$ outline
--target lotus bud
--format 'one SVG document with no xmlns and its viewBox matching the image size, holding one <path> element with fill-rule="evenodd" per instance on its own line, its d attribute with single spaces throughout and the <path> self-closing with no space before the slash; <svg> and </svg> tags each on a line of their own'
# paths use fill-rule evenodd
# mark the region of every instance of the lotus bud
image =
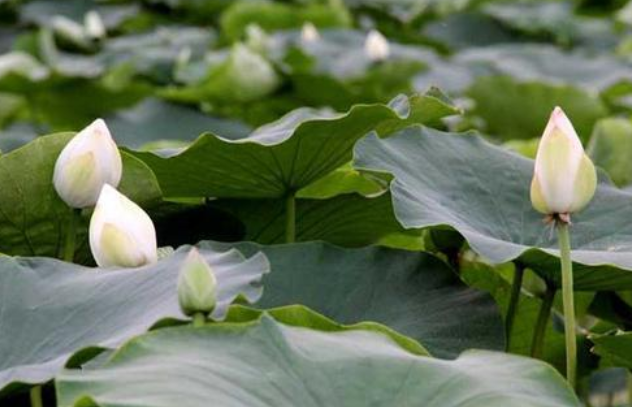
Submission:
<svg viewBox="0 0 632 407">
<path fill-rule="evenodd" d="M 14 74 L 26 77 L 33 81 L 39 81 L 44 79 L 50 74 L 49 69 L 32 56 L 31 55 L 21 51 L 14 51 L 0 55 L 0 78 L 1 78 L 9 74 Z"/>
<path fill-rule="evenodd" d="M 106 35 L 106 28 L 102 19 L 99 13 L 95 10 L 91 10 L 85 14 L 84 19 L 84 24 L 85 30 L 88 36 L 92 39 L 103 39 Z"/>
<path fill-rule="evenodd" d="M 269 94 L 275 90 L 280 82 L 279 78 L 273 67 L 264 57 L 242 44 L 235 44 L 232 49 L 226 67 L 227 74 L 223 84 L 226 88 L 226 93 L 232 94 L 235 99 L 241 102 L 246 102 L 259 99 Z"/>
<path fill-rule="evenodd" d="M 96 262 L 100 267 L 136 267 L 157 262 L 157 248 L 155 228 L 150 218 L 141 208 L 110 185 L 106 184 L 102 189 L 90 222 L 89 231 L 89 239 L 91 251 Z"/>
<path fill-rule="evenodd" d="M 71 19 L 61 15 L 55 15 L 50 20 L 50 25 L 56 35 L 72 43 L 83 47 L 86 46 L 85 41 L 85 37 L 84 26 Z"/>
<path fill-rule="evenodd" d="M 572 124 L 560 107 L 556 107 L 552 113 L 539 144 L 535 161 L 535 168 L 531 186 L 531 200 L 534 208 L 539 212 L 566 220 L 571 213 L 576 212 L 584 208 L 592 198 L 596 189 L 597 178 L 595 168 L 589 157 L 585 153 L 580 140 Z"/>
<path fill-rule="evenodd" d="M 390 52 L 388 40 L 377 30 L 371 30 L 366 38 L 365 45 L 365 53 L 371 61 L 382 61 L 388 58 Z"/>
<path fill-rule="evenodd" d="M 53 182 L 58 195 L 71 207 L 76 208 L 82 208 L 94 206 L 104 185 L 109 184 L 115 187 L 119 184 L 122 174 L 122 160 L 118 149 L 104 121 L 98 119 L 81 131 L 67 144 L 60 154 L 55 164 Z"/>
<path fill-rule="evenodd" d="M 187 256 L 181 269 L 178 281 L 178 293 L 179 303 L 183 313 L 190 316 L 198 313 L 209 314 L 214 309 L 217 299 L 217 282 L 213 270 L 203 257 L 199 253 L 197 249 L 192 248 Z"/>
<path fill-rule="evenodd" d="M 301 32 L 301 39 L 303 42 L 310 43 L 316 42 L 320 39 L 320 35 L 316 27 L 310 22 L 306 22 L 303 26 Z"/>
</svg>

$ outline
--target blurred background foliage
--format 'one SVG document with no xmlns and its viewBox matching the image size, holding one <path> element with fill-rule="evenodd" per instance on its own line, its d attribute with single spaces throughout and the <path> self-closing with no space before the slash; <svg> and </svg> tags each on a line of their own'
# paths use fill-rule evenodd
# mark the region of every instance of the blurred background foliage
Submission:
<svg viewBox="0 0 632 407">
<path fill-rule="evenodd" d="M 250 0 L 147 0 L 143 1 L 51 0 L 0 0 L 0 150 L 7 152 L 43 133 L 80 129 L 97 116 L 106 118 L 120 144 L 133 148 L 185 145 L 206 130 L 228 138 L 242 138 L 254 128 L 301 106 L 328 107 L 343 112 L 356 103 L 386 102 L 400 93 L 422 92 L 435 85 L 452 98 L 464 114 L 444 122 L 449 130 L 474 129 L 528 156 L 534 153 L 535 142 L 553 105 L 563 105 L 599 165 L 608 170 L 615 183 L 625 187 L 632 179 L 632 169 L 625 157 L 632 152 L 632 2 L 617 0 L 602 1 L 384 0 L 306 0 L 284 1 Z M 389 38 L 390 52 L 388 59 L 377 63 L 366 57 L 363 47 L 368 30 L 377 29 Z M 317 40 L 302 39 L 301 28 L 308 22 L 319 28 Z"/>
</svg>

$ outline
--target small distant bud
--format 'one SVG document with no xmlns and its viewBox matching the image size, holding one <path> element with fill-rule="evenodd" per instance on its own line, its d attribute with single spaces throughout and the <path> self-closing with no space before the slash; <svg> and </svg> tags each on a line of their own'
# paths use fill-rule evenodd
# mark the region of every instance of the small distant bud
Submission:
<svg viewBox="0 0 632 407">
<path fill-rule="evenodd" d="M 381 61 L 386 60 L 389 56 L 390 52 L 388 40 L 377 30 L 371 30 L 366 38 L 365 45 L 365 54 L 373 61 Z"/>
<path fill-rule="evenodd" d="M 0 78 L 1 78 L 9 74 L 17 74 L 28 78 L 34 81 L 38 81 L 46 78 L 50 74 L 49 69 L 28 53 L 20 51 L 14 51 L 0 55 Z"/>
<path fill-rule="evenodd" d="M 531 185 L 531 200 L 535 209 L 542 213 L 549 215 L 560 215 L 560 219 L 565 220 L 570 214 L 582 210 L 589 202 L 595 193 L 597 181 L 596 170 L 590 159 L 586 154 L 579 138 L 571 122 L 560 108 L 556 106 L 551 116 L 539 144 L 535 162 L 534 174 Z"/>
<path fill-rule="evenodd" d="M 56 15 L 51 18 L 50 23 L 52 30 L 56 35 L 73 44 L 81 46 L 86 46 L 86 42 L 84 26 L 73 20 L 64 16 Z"/>
<path fill-rule="evenodd" d="M 301 41 L 308 43 L 315 42 L 320 40 L 320 34 L 318 30 L 315 25 L 310 22 L 306 22 L 303 26 L 301 32 Z"/>
<path fill-rule="evenodd" d="M 231 53 L 227 62 L 227 76 L 224 85 L 229 87 L 234 97 L 240 101 L 245 102 L 259 99 L 275 90 L 280 83 L 279 78 L 272 65 L 261 55 L 253 51 L 243 44 L 237 44 L 232 47 Z"/>
<path fill-rule="evenodd" d="M 95 39 L 103 39 L 106 35 L 106 28 L 101 17 L 97 11 L 91 10 L 85 14 L 84 19 L 84 24 L 86 33 L 90 38 Z"/>
<path fill-rule="evenodd" d="M 55 164 L 53 180 L 54 186 L 61 199 L 73 208 L 82 208 L 94 206 L 104 185 L 109 184 L 116 188 L 121 180 L 122 172 L 122 160 L 118 149 L 104 121 L 97 119 L 71 139 L 60 154 Z"/>
<path fill-rule="evenodd" d="M 216 304 L 217 298 L 217 282 L 213 270 L 203 257 L 199 253 L 197 249 L 192 248 L 184 262 L 181 269 L 178 281 L 178 296 L 180 306 L 184 314 L 190 316 L 199 313 L 208 314 L 212 312 Z"/>
<path fill-rule="evenodd" d="M 187 46 L 180 50 L 181 51 L 177 54 L 175 64 L 179 67 L 185 67 L 191 60 L 193 52 L 192 51 L 191 47 Z"/>
</svg>

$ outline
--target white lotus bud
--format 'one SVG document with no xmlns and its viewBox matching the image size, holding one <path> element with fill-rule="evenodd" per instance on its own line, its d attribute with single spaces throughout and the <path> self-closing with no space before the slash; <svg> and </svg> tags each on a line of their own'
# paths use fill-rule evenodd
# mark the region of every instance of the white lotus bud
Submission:
<svg viewBox="0 0 632 407">
<path fill-rule="evenodd" d="M 103 39 L 106 35 L 106 28 L 102 19 L 99 13 L 95 10 L 91 10 L 85 14 L 84 19 L 84 23 L 85 31 L 90 38 L 95 39 Z"/>
<path fill-rule="evenodd" d="M 116 188 L 121 180 L 122 172 L 122 160 L 118 149 L 104 121 L 98 119 L 78 133 L 64 148 L 57 159 L 54 170 L 53 183 L 58 194 L 68 205 L 74 208 L 82 208 L 94 206 L 104 185 L 109 184 Z"/>
<path fill-rule="evenodd" d="M 320 40 L 320 34 L 316 26 L 310 22 L 306 22 L 303 26 L 301 32 L 301 40 L 306 43 L 315 42 Z"/>
<path fill-rule="evenodd" d="M 273 67 L 264 57 L 242 44 L 235 44 L 232 49 L 227 64 L 227 75 L 224 85 L 229 88 L 235 98 L 240 101 L 245 102 L 259 99 L 274 91 L 281 82 Z"/>
<path fill-rule="evenodd" d="M 366 38 L 365 45 L 365 54 L 373 61 L 382 61 L 388 58 L 390 52 L 388 40 L 377 30 L 371 30 Z"/>
<path fill-rule="evenodd" d="M 156 233 L 152 220 L 141 208 L 110 185 L 105 184 L 102 189 L 90 222 L 89 231 L 89 239 L 91 251 L 96 262 L 100 267 L 137 267 L 157 261 L 157 250 Z"/>
<path fill-rule="evenodd" d="M 50 19 L 50 24 L 54 32 L 61 37 L 75 44 L 84 45 L 85 37 L 84 26 L 69 18 L 61 15 L 55 15 Z"/>
<path fill-rule="evenodd" d="M 191 315 L 198 313 L 208 314 L 213 311 L 217 300 L 217 282 L 213 270 L 203 257 L 199 253 L 197 249 L 192 248 L 187 256 L 181 269 L 178 281 L 178 297 L 180 306 L 184 314 Z"/>
<path fill-rule="evenodd" d="M 548 215 L 553 215 L 557 214 L 566 215 L 580 210 L 586 206 L 592 198 L 596 189 L 597 178 L 595 168 L 589 157 L 585 153 L 580 140 L 571 122 L 560 108 L 556 107 L 552 113 L 538 147 L 535 163 L 534 175 L 531 185 L 531 200 L 535 209 Z"/>
<path fill-rule="evenodd" d="M 0 55 L 0 78 L 1 78 L 9 74 L 15 74 L 23 76 L 35 81 L 43 80 L 50 74 L 49 69 L 32 56 L 31 55 L 21 51 L 14 51 Z"/>
</svg>

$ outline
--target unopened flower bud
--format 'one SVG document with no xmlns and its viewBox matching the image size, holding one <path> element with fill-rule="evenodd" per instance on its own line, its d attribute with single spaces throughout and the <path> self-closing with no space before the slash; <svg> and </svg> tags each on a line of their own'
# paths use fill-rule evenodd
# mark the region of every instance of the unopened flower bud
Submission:
<svg viewBox="0 0 632 407">
<path fill-rule="evenodd" d="M 388 41 L 379 31 L 375 30 L 371 30 L 366 38 L 365 45 L 365 54 L 373 61 L 382 61 L 387 59 L 390 53 L 389 45 Z"/>
<path fill-rule="evenodd" d="M 106 184 L 102 190 L 90 222 L 89 233 L 90 247 L 96 263 L 101 267 L 136 267 L 157 262 L 157 250 L 156 233 L 153 223 L 147 214 L 137 205 L 111 186 Z"/>
<path fill-rule="evenodd" d="M 193 315 L 199 313 L 208 314 L 213 311 L 217 300 L 217 282 L 213 270 L 203 257 L 199 253 L 197 249 L 192 248 L 187 256 L 181 269 L 178 281 L 178 295 L 180 307 L 185 315 Z"/>
<path fill-rule="evenodd" d="M 98 119 L 81 131 L 67 144 L 60 154 L 55 164 L 53 180 L 54 186 L 61 199 L 73 208 L 82 208 L 94 206 L 104 185 L 109 184 L 117 188 L 122 175 L 122 160 L 118 149 L 104 121 Z"/>
<path fill-rule="evenodd" d="M 320 39 L 320 35 L 316 27 L 310 22 L 306 22 L 303 26 L 301 32 L 301 40 L 304 42 L 309 43 L 318 41 Z"/>
<path fill-rule="evenodd" d="M 55 15 L 50 20 L 50 25 L 54 33 L 59 37 L 73 44 L 84 48 L 87 44 L 85 43 L 86 39 L 85 35 L 84 26 L 72 19 L 61 15 Z"/>
<path fill-rule="evenodd" d="M 85 14 L 84 19 L 84 25 L 86 33 L 91 39 L 103 39 L 106 35 L 106 28 L 102 19 L 99 13 L 95 10 L 91 10 Z"/>
<path fill-rule="evenodd" d="M 232 93 L 237 100 L 244 102 L 256 100 L 274 91 L 279 84 L 279 79 L 272 65 L 261 55 L 253 51 L 243 44 L 235 44 L 232 49 L 228 60 L 227 71 L 228 73 L 224 84 Z"/>
<path fill-rule="evenodd" d="M 556 106 L 551 116 L 539 144 L 535 162 L 535 168 L 531 186 L 531 200 L 535 209 L 542 213 L 549 215 L 567 215 L 582 209 L 589 203 L 595 193 L 597 180 L 595 168 L 589 157 L 585 153 L 580 140 L 571 122 L 560 108 Z"/>
</svg>

